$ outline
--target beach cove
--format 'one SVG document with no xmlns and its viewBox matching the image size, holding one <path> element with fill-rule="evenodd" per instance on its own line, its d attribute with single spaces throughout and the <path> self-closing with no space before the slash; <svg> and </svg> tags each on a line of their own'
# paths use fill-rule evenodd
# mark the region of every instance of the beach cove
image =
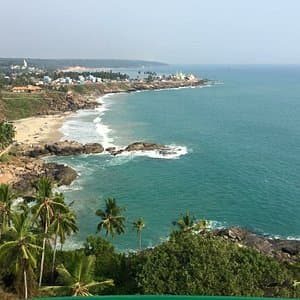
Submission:
<svg viewBox="0 0 300 300">
<path fill-rule="evenodd" d="M 211 220 L 214 227 L 242 226 L 256 232 L 274 237 L 291 238 L 299 238 L 298 202 L 299 190 L 297 182 L 297 162 L 296 149 L 298 134 L 296 113 L 298 108 L 297 100 L 289 88 L 299 75 L 299 69 L 288 67 L 248 67 L 206 67 L 198 70 L 208 78 L 219 80 L 225 83 L 208 88 L 199 88 L 142 92 L 130 94 L 118 94 L 104 98 L 104 112 L 89 111 L 79 112 L 76 117 L 72 117 L 62 127 L 63 133 L 82 142 L 103 141 L 103 137 L 109 145 L 124 146 L 136 141 L 152 141 L 185 149 L 184 155 L 170 159 L 162 159 L 154 155 L 122 155 L 114 157 L 105 154 L 90 156 L 53 158 L 56 162 L 65 163 L 74 168 L 81 175 L 71 186 L 63 189 L 68 200 L 74 202 L 74 207 L 78 214 L 81 231 L 76 239 L 72 239 L 72 245 L 80 245 L 86 235 L 95 232 L 96 217 L 94 213 L 108 196 L 114 196 L 120 204 L 127 207 L 128 229 L 124 237 L 118 237 L 114 242 L 120 251 L 135 248 L 136 238 L 130 227 L 130 221 L 139 216 L 143 216 L 147 224 L 144 234 L 143 243 L 145 247 L 154 245 L 166 238 L 173 227 L 171 223 L 187 210 L 197 217 Z M 291 112 L 286 105 L 282 111 L 282 95 L 279 91 L 284 92 L 284 98 L 295 109 Z M 197 67 L 186 69 L 196 74 Z M 275 133 L 272 128 L 286 128 Z M 97 133 L 97 126 L 106 130 Z M 288 112 L 289 122 L 284 121 Z M 289 163 L 294 166 L 287 171 Z M 266 110 L 260 110 L 259 106 L 264 106 Z"/>
</svg>

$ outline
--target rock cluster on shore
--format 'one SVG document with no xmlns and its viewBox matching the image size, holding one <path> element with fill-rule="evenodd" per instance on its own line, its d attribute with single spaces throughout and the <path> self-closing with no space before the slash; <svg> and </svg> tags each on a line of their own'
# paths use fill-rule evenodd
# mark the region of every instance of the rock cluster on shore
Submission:
<svg viewBox="0 0 300 300">
<path fill-rule="evenodd" d="M 27 163 L 25 166 L 26 171 L 21 174 L 18 174 L 17 180 L 13 184 L 13 188 L 23 195 L 32 195 L 34 191 L 35 184 L 41 176 L 46 176 L 52 180 L 57 186 L 69 185 L 76 179 L 77 175 L 76 171 L 69 167 L 61 164 L 51 163 L 43 163 L 38 167 L 34 164 L 31 165 Z"/>
<path fill-rule="evenodd" d="M 55 163 L 47 163 L 41 158 L 45 156 L 55 155 L 58 156 L 72 156 L 86 154 L 95 154 L 104 152 L 103 146 L 98 143 L 92 143 L 84 144 L 74 141 L 62 141 L 54 143 L 38 144 L 31 145 L 23 144 L 14 146 L 14 157 L 10 162 L 1 165 L 1 171 L 4 173 L 9 173 L 13 179 L 13 187 L 20 192 L 27 195 L 33 192 L 35 183 L 40 176 L 49 176 L 58 186 L 63 185 L 69 185 L 76 179 L 77 175 L 76 171 L 67 166 Z M 135 142 L 122 149 L 111 148 L 105 149 L 109 154 L 114 155 L 121 154 L 122 152 L 143 151 L 157 150 L 163 153 L 165 151 L 171 151 L 168 147 L 159 144 L 143 142 Z"/>
<path fill-rule="evenodd" d="M 98 143 L 92 143 L 82 144 L 78 142 L 74 141 L 62 141 L 58 142 L 45 144 L 25 145 L 20 146 L 19 154 L 24 156 L 35 157 L 46 156 L 50 155 L 65 156 L 88 154 L 103 153 L 104 149 L 102 145 Z"/>
<path fill-rule="evenodd" d="M 296 260 L 300 253 L 300 241 L 296 240 L 271 239 L 271 238 L 260 235 L 239 227 L 232 227 L 228 228 L 213 230 L 213 235 L 222 237 L 227 240 L 238 243 L 239 245 L 251 248 L 256 250 L 268 256 L 270 256 L 280 260 L 285 260 L 289 261 Z"/>
<path fill-rule="evenodd" d="M 126 147 L 119 149 L 115 147 L 110 147 L 105 149 L 101 144 L 97 143 L 92 143 L 82 144 L 78 142 L 74 141 L 67 141 L 67 140 L 58 142 L 45 144 L 25 145 L 19 145 L 18 155 L 25 156 L 36 158 L 37 157 L 53 155 L 60 156 L 68 156 L 86 154 L 94 154 L 101 153 L 105 151 L 114 156 L 118 155 L 124 152 L 149 151 L 157 150 L 161 155 L 173 153 L 171 152 L 173 151 L 170 147 L 160 144 L 144 142 L 135 142 L 131 144 Z"/>
<path fill-rule="evenodd" d="M 144 151 L 148 151 L 157 150 L 162 153 L 162 154 L 171 150 L 170 148 L 164 145 L 154 143 L 140 142 L 136 142 L 131 144 L 126 147 L 121 149 L 117 149 L 116 147 L 110 147 L 106 149 L 105 150 L 114 156 L 118 155 L 124 152 Z"/>
</svg>

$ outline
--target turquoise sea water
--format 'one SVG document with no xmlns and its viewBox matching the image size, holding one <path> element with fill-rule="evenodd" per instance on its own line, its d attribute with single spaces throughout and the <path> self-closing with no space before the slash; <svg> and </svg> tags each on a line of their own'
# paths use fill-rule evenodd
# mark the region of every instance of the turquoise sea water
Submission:
<svg viewBox="0 0 300 300">
<path fill-rule="evenodd" d="M 170 72 L 180 70 L 223 82 L 210 87 L 178 89 L 121 94 L 106 97 L 102 100 L 105 104 L 98 110 L 80 112 L 66 122 L 62 130 L 68 138 L 77 139 L 83 142 L 98 141 L 108 145 L 123 146 L 135 141 L 143 140 L 176 146 L 180 156 L 171 156 L 164 159 L 151 152 L 144 156 L 133 155 L 114 157 L 105 154 L 79 157 L 55 158 L 56 161 L 67 163 L 79 171 L 80 176 L 70 188 L 65 189 L 65 194 L 68 201 L 74 200 L 73 206 L 79 218 L 80 231 L 78 236 L 72 238 L 72 242 L 80 244 L 89 233 L 95 233 L 98 221 L 94 210 L 103 207 L 105 197 L 114 196 L 121 206 L 127 206 L 128 227 L 125 236 L 115 238 L 114 243 L 120 251 L 137 248 L 137 238 L 131 224 L 138 216 L 143 216 L 146 222 L 146 227 L 143 233 L 143 247 L 152 246 L 166 238 L 173 227 L 171 223 L 187 210 L 198 217 L 215 221 L 214 226 L 240 225 L 261 233 L 277 236 L 300 238 L 300 66 L 171 66 L 157 71 Z"/>
</svg>

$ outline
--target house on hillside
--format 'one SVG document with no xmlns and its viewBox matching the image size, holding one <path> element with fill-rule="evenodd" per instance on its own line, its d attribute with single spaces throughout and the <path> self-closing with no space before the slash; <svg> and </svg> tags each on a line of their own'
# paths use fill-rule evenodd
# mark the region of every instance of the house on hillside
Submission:
<svg viewBox="0 0 300 300">
<path fill-rule="evenodd" d="M 30 93 L 37 92 L 41 92 L 42 88 L 38 87 L 40 86 L 26 85 L 28 86 L 19 86 L 12 88 L 12 92 L 17 93 L 23 93 L 25 92 Z"/>
</svg>

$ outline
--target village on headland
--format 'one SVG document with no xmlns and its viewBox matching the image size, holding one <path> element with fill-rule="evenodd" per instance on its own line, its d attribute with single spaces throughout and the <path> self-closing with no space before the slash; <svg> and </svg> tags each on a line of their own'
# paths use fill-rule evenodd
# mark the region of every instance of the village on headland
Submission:
<svg viewBox="0 0 300 300">
<path fill-rule="evenodd" d="M 0 87 L 11 87 L 11 91 L 16 93 L 29 92 L 39 92 L 43 89 L 54 89 L 64 91 L 66 87 L 74 85 L 87 85 L 99 83 L 107 84 L 114 83 L 142 83 L 159 82 L 163 83 L 168 82 L 186 82 L 186 84 L 202 81 L 203 79 L 197 77 L 193 74 L 185 74 L 181 72 L 178 72 L 174 74 L 159 74 L 154 71 L 143 71 L 143 67 L 136 72 L 136 76 L 132 77 L 127 74 L 111 68 L 90 68 L 78 66 L 67 67 L 62 69 L 50 70 L 29 65 L 25 58 L 22 65 L 11 65 L 1 72 L 1 67 L 0 70 Z"/>
</svg>

